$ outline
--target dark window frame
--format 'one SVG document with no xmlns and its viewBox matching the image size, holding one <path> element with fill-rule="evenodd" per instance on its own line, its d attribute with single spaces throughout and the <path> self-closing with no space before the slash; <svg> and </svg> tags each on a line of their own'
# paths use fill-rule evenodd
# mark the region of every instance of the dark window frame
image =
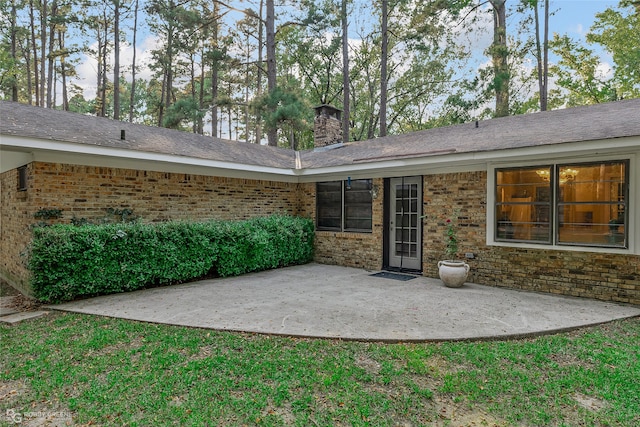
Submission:
<svg viewBox="0 0 640 427">
<path fill-rule="evenodd" d="M 554 215 L 553 190 L 554 176 L 553 171 L 554 165 L 550 164 L 541 165 L 505 168 L 496 168 L 495 173 L 494 226 L 494 241 L 505 242 L 530 243 L 548 246 L 553 244 L 553 221 Z M 530 207 L 531 212 L 535 213 L 536 219 L 524 222 L 522 224 L 528 223 L 537 227 L 546 224 L 548 228 L 546 240 L 537 239 L 515 238 L 515 229 L 514 225 L 510 219 L 506 219 L 499 215 L 503 207 Z M 549 180 L 546 185 L 542 185 L 535 183 L 498 184 L 498 176 L 499 172 L 509 172 L 532 171 L 549 170 Z M 506 187 L 510 186 L 517 187 L 535 187 L 535 199 L 529 200 L 525 200 L 529 197 L 534 197 L 533 192 L 530 196 L 524 189 L 521 197 L 516 196 L 510 201 L 499 201 L 498 191 L 500 186 Z"/>
<path fill-rule="evenodd" d="M 554 211 L 559 212 L 555 215 L 554 232 L 554 244 L 558 246 L 585 247 L 599 247 L 621 249 L 628 249 L 629 245 L 629 194 L 630 162 L 628 158 L 624 160 L 614 160 L 583 162 L 572 162 L 556 163 L 554 172 L 556 177 L 560 176 L 560 170 L 564 167 L 586 167 L 598 165 L 601 166 L 617 164 L 624 164 L 624 176 L 621 177 L 623 190 L 622 200 L 597 201 L 583 202 L 574 201 L 570 202 L 561 202 L 561 197 L 560 180 L 556 178 L 555 189 Z M 586 205 L 584 204 L 609 206 L 622 205 L 624 233 L 622 235 L 622 244 L 616 244 L 614 239 L 614 242 L 610 244 L 604 244 L 579 242 L 561 241 L 560 238 L 561 216 L 559 213 L 561 207 L 568 206 Z M 605 183 L 608 181 L 592 181 L 595 183 Z"/>
<path fill-rule="evenodd" d="M 28 174 L 27 165 L 25 165 L 17 168 L 18 175 L 17 176 L 17 190 L 20 191 L 27 191 L 28 189 Z"/>
<path fill-rule="evenodd" d="M 372 233 L 373 227 L 373 198 L 371 192 L 373 184 L 373 179 L 358 179 L 354 180 L 316 182 L 316 230 L 321 231 L 349 232 L 358 233 Z M 338 185 L 340 197 L 336 197 Z M 368 223 L 368 228 L 360 225 Z"/>
</svg>

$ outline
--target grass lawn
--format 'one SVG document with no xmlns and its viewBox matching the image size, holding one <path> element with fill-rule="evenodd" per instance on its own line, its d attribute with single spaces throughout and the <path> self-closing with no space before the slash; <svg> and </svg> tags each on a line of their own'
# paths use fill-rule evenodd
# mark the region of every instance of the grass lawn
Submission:
<svg viewBox="0 0 640 427">
<path fill-rule="evenodd" d="M 37 415 L 49 415 L 54 425 L 156 426 L 161 425 L 293 425 L 304 426 L 361 425 L 384 426 L 514 426 L 640 426 L 640 318 L 632 319 L 557 335 L 510 341 L 407 344 L 382 344 L 274 337 L 160 325 L 74 314 L 54 313 L 13 326 L 1 326 L 0 381 L 0 425 L 11 425 L 9 414 L 21 414 L 25 423 Z"/>
</svg>

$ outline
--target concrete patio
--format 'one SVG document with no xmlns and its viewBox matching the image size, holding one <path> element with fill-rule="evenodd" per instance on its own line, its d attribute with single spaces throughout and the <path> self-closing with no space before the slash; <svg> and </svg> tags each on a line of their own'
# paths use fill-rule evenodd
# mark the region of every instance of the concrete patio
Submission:
<svg viewBox="0 0 640 427">
<path fill-rule="evenodd" d="M 418 277 L 405 281 L 370 276 L 375 272 L 358 269 L 316 264 L 309 264 L 236 277 L 211 279 L 179 285 L 92 298 L 48 307 L 52 309 L 150 322 L 224 330 L 307 337 L 398 342 L 419 341 L 495 339 L 551 333 L 640 315 L 640 307 L 581 298 L 566 297 L 470 284 L 457 289 L 445 288 L 438 279 Z"/>
</svg>

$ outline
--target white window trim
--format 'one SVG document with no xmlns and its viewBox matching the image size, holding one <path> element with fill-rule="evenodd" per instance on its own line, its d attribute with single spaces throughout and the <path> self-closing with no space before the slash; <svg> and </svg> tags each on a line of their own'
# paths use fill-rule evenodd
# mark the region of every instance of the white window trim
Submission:
<svg viewBox="0 0 640 427">
<path fill-rule="evenodd" d="M 565 251 L 622 254 L 638 254 L 640 249 L 640 225 L 636 222 L 640 211 L 640 176 L 638 172 L 640 168 L 640 156 L 629 153 L 628 154 L 610 155 L 595 157 L 565 157 L 548 160 L 543 160 L 516 162 L 493 162 L 488 164 L 487 171 L 486 245 L 543 250 Z M 550 164 L 554 169 L 558 164 L 573 163 L 582 163 L 616 161 L 617 160 L 629 160 L 629 178 L 628 189 L 629 199 L 627 204 L 628 212 L 628 248 L 601 247 L 568 245 L 559 245 L 554 242 L 547 244 L 495 241 L 495 179 L 496 169 L 509 168 L 545 166 Z M 555 236 L 556 222 L 552 221 L 552 232 Z M 553 209 L 557 208 L 554 203 Z"/>
</svg>

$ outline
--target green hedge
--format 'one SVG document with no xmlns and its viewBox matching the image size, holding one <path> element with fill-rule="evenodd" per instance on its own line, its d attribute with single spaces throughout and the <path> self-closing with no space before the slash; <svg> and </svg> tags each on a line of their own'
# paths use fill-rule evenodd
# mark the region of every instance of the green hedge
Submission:
<svg viewBox="0 0 640 427">
<path fill-rule="evenodd" d="M 310 219 L 282 216 L 273 216 L 243 221 L 215 221 L 203 223 L 173 222 L 154 224 L 130 223 L 80 226 L 64 225 L 36 228 L 30 250 L 29 261 L 34 296 L 42 302 L 61 302 L 83 297 L 134 290 L 153 286 L 178 283 L 206 276 L 231 276 L 256 271 L 309 262 L 313 259 L 314 224 Z"/>
</svg>

